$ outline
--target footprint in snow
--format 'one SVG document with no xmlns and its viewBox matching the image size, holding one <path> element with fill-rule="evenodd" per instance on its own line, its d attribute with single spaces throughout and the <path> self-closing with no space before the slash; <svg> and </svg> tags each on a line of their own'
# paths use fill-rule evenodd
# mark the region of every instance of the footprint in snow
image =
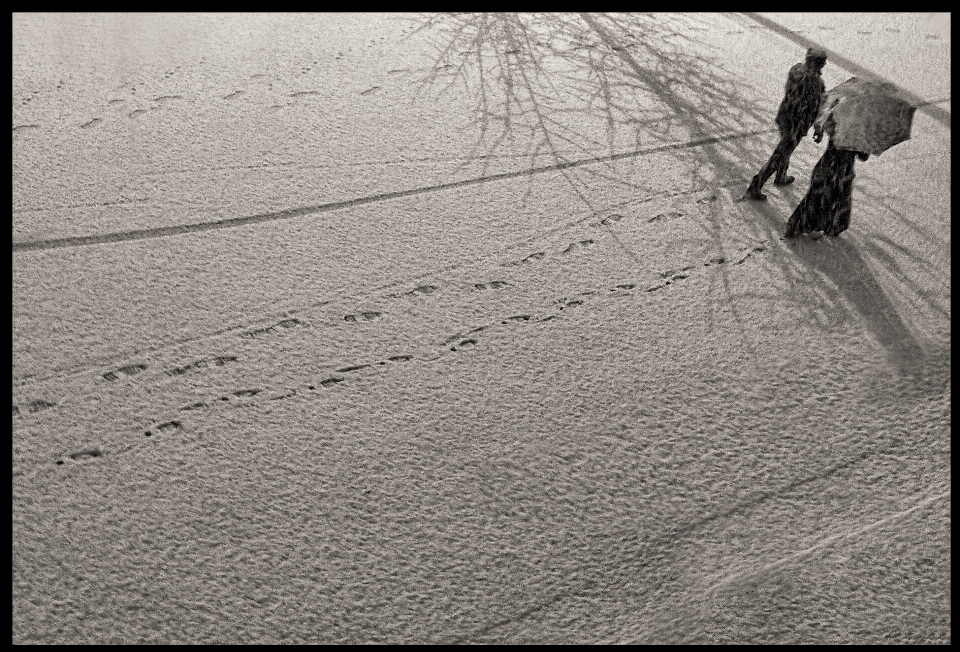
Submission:
<svg viewBox="0 0 960 652">
<path fill-rule="evenodd" d="M 356 314 L 349 314 L 344 316 L 343 320 L 352 323 L 364 321 L 373 321 L 378 319 L 384 314 L 376 311 L 367 311 Z"/>
<path fill-rule="evenodd" d="M 574 252 L 593 245 L 596 242 L 592 239 L 587 239 L 572 243 L 565 249 L 560 253 L 565 254 Z"/>
<path fill-rule="evenodd" d="M 169 431 L 174 431 L 182 429 L 182 423 L 178 420 L 171 420 L 157 425 L 151 430 L 146 430 L 144 434 L 147 437 L 152 437 L 155 433 L 158 434 Z"/>
<path fill-rule="evenodd" d="M 473 285 L 474 289 L 478 290 L 497 289 L 508 286 L 510 284 L 504 281 L 493 281 L 486 283 L 477 283 Z"/>
<path fill-rule="evenodd" d="M 327 388 L 345 381 L 345 379 L 340 377 L 332 377 L 322 380 L 318 384 L 322 387 Z M 310 387 L 313 389 L 313 386 Z"/>
<path fill-rule="evenodd" d="M 267 334 L 273 334 L 278 332 L 277 328 L 289 329 L 304 323 L 300 320 L 295 318 L 288 318 L 282 320 L 279 322 L 270 326 L 245 332 L 240 336 L 253 338 Z"/>
<path fill-rule="evenodd" d="M 504 266 L 517 266 L 517 265 L 533 263 L 542 259 L 546 256 L 545 252 L 536 252 L 518 261 L 509 262 L 504 264 Z"/>
<path fill-rule="evenodd" d="M 22 407 L 28 413 L 33 414 L 56 406 L 56 403 L 44 400 L 33 400 Z M 23 413 L 19 405 L 13 405 L 13 413 L 18 415 Z"/>
<path fill-rule="evenodd" d="M 574 307 L 582 305 L 584 302 L 583 300 L 575 299 L 571 299 L 562 298 L 556 301 L 556 303 L 559 304 L 559 309 L 562 310 L 569 307 Z"/>
<path fill-rule="evenodd" d="M 414 296 L 427 295 L 432 293 L 439 289 L 439 286 L 429 285 L 423 285 L 425 286 L 420 286 L 406 293 L 407 295 Z"/>
<path fill-rule="evenodd" d="M 89 448 L 69 454 L 67 457 L 76 462 L 83 462 L 103 456 L 103 452 L 97 448 Z M 66 461 L 62 459 L 56 461 L 56 465 L 63 465 Z"/>
<path fill-rule="evenodd" d="M 107 372 L 102 375 L 104 379 L 112 382 L 117 380 L 122 376 L 133 376 L 147 369 L 147 364 L 135 364 L 125 366 L 113 371 Z"/>
<path fill-rule="evenodd" d="M 672 281 L 673 280 L 678 280 L 687 278 L 689 275 L 685 273 L 692 268 L 690 265 L 679 270 L 669 270 L 661 273 L 661 278 L 668 278 Z"/>
<path fill-rule="evenodd" d="M 165 370 L 166 374 L 171 376 L 182 375 L 192 370 L 197 370 L 211 366 L 223 366 L 228 363 L 237 361 L 237 356 L 217 356 L 212 358 L 196 360 L 188 364 L 171 369 Z"/>
<path fill-rule="evenodd" d="M 334 370 L 339 373 L 346 373 L 359 370 L 370 367 L 370 364 L 359 364 L 361 365 L 356 365 L 344 367 Z"/>
<path fill-rule="evenodd" d="M 674 211 L 673 212 L 661 213 L 649 219 L 647 223 L 652 223 L 663 220 L 667 219 L 671 219 L 681 217 L 684 215 L 682 212 Z"/>
</svg>

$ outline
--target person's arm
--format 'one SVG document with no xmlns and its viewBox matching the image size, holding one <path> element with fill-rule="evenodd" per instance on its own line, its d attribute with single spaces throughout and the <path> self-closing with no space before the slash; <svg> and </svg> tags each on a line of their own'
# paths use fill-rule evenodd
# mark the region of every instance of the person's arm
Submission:
<svg viewBox="0 0 960 652">
<path fill-rule="evenodd" d="M 814 133 L 813 138 L 814 142 L 819 143 L 822 141 L 824 130 L 828 133 L 832 133 L 831 127 L 833 122 L 833 118 L 832 114 L 828 114 L 826 120 L 822 122 L 819 120 L 815 121 L 814 126 Z"/>
</svg>

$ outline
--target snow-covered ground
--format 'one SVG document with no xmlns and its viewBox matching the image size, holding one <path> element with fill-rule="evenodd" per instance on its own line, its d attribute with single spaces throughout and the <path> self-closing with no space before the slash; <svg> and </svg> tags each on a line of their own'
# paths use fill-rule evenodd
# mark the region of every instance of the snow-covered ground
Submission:
<svg viewBox="0 0 960 652">
<path fill-rule="evenodd" d="M 950 636 L 950 23 L 925 14 L 763 14 L 781 28 L 741 15 L 565 16 L 508 22 L 447 18 L 418 31 L 426 19 L 411 15 L 13 15 L 13 632 L 17 643 L 241 642 L 946 642 Z M 779 239 L 823 148 L 806 138 L 793 156 L 794 187 L 770 187 L 765 205 L 740 199 L 777 140 L 772 121 L 789 67 L 800 60 L 811 41 L 931 102 L 916 112 L 912 139 L 857 166 L 852 227 L 838 238 Z M 827 61 L 827 87 L 858 73 Z M 504 88 L 521 104 L 502 104 Z"/>
</svg>

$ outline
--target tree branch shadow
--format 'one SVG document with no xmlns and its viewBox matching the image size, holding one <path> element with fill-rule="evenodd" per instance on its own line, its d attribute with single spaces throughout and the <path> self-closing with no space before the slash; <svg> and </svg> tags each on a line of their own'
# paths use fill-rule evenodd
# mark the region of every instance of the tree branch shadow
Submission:
<svg viewBox="0 0 960 652">
<path fill-rule="evenodd" d="M 727 68 L 724 52 L 714 51 L 697 37 L 716 17 L 698 14 L 435 14 L 424 17 L 417 31 L 431 35 L 435 50 L 435 65 L 418 80 L 421 92 L 464 92 L 473 100 L 478 138 L 461 167 L 480 162 L 485 175 L 493 162 L 506 157 L 515 162 L 519 151 L 529 170 L 553 164 L 588 209 L 598 211 L 591 186 L 601 181 L 619 185 L 627 193 L 638 195 L 647 179 L 658 180 L 657 169 L 631 171 L 621 156 L 667 142 L 696 142 L 692 161 L 684 164 L 690 188 L 734 188 L 754 171 L 743 169 L 769 152 L 753 138 L 721 138 L 705 143 L 696 140 L 744 131 L 744 125 L 772 125 L 772 116 L 745 92 L 742 71 Z M 803 270 L 789 257 L 774 262 L 793 285 L 807 284 L 812 273 L 833 281 L 812 289 L 818 304 L 812 307 L 828 328 L 838 324 L 836 310 L 857 312 L 900 370 L 907 372 L 922 355 L 922 346 L 869 266 L 868 259 L 881 262 L 892 276 L 899 273 L 897 262 L 877 247 L 846 236 L 832 242 L 803 240 L 789 244 Z M 759 205 L 760 224 L 744 223 L 736 236 L 765 240 L 780 237 L 787 218 L 769 205 Z M 723 222 L 723 208 L 719 204 L 704 211 L 707 237 L 719 251 L 729 236 Z M 729 280 L 724 275 L 722 292 L 731 299 Z M 784 190 L 794 201 L 793 189 Z"/>
<path fill-rule="evenodd" d="M 428 14 L 416 31 L 431 34 L 436 64 L 417 81 L 422 92 L 466 92 L 474 101 L 478 139 L 463 165 L 480 160 L 485 174 L 490 163 L 505 152 L 524 151 L 529 167 L 597 158 L 598 167 L 561 172 L 580 198 L 589 205 L 586 188 L 598 179 L 623 183 L 622 168 L 603 158 L 658 143 L 682 141 L 742 131 L 745 122 L 766 124 L 771 120 L 744 97 L 742 82 L 718 60 L 691 54 L 689 33 L 699 16 L 630 14 L 592 16 L 588 14 Z M 735 169 L 746 153 L 744 142 L 702 147 L 701 165 L 693 167 L 691 183 L 707 183 L 720 171 Z"/>
</svg>

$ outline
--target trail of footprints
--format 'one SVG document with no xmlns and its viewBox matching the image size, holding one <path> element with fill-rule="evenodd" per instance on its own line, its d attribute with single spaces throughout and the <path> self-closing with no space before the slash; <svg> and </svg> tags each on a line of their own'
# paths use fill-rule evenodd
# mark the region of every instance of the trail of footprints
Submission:
<svg viewBox="0 0 960 652">
<path fill-rule="evenodd" d="M 118 110 L 129 119 L 135 120 L 148 113 L 160 109 L 169 102 L 187 100 L 182 94 L 163 94 L 152 97 L 145 97 L 144 91 L 155 87 L 157 82 L 163 83 L 181 74 L 181 66 L 177 66 L 173 69 L 165 71 L 161 77 L 128 81 L 110 90 L 111 94 L 118 95 L 107 100 L 102 107 L 107 110 L 98 115 L 88 116 L 75 124 L 80 129 L 91 129 L 102 123 Z M 287 100 L 295 100 L 323 95 L 323 90 L 310 90 L 290 91 L 273 100 L 279 99 L 282 103 L 261 107 L 266 113 L 274 113 L 293 104 Z M 214 91 L 215 96 L 221 101 L 235 102 L 248 94 L 249 89 L 235 88 L 230 92 L 225 93 L 222 89 Z M 35 90 L 20 98 L 20 106 L 27 107 L 39 97 L 41 91 Z M 13 126 L 13 134 L 29 129 L 43 128 L 40 124 L 20 124 Z M 306 75 L 321 64 L 320 60 L 316 60 L 303 66 L 299 75 Z M 368 96 L 382 89 L 381 85 L 373 85 L 357 93 L 361 96 Z M 260 81 L 268 76 L 258 73 L 249 76 L 251 80 Z M 54 90 L 59 91 L 64 87 L 64 81 L 60 80 Z M 140 109 L 130 106 L 130 102 L 141 103 Z M 387 71 L 391 73 L 408 72 L 404 69 Z M 339 61 L 344 53 L 339 53 L 333 60 Z M 273 91 L 273 83 L 267 83 L 266 88 Z M 206 62 L 201 59 L 198 65 L 202 65 Z M 144 102 L 150 103 L 146 107 L 142 106 Z"/>
<path fill-rule="evenodd" d="M 622 283 L 600 290 L 588 290 L 575 297 L 564 297 L 551 302 L 547 315 L 515 314 L 450 336 L 440 342 L 436 354 L 430 357 L 405 354 L 389 356 L 384 359 L 338 367 L 323 378 L 296 388 L 245 388 L 182 406 L 178 411 L 185 414 L 226 404 L 239 406 L 259 404 L 266 401 L 277 401 L 329 390 L 349 381 L 350 374 L 415 361 L 432 362 L 447 354 L 462 352 L 478 346 L 480 333 L 499 325 L 541 323 L 561 318 L 564 312 L 584 305 L 592 295 L 628 294 L 641 287 L 635 283 Z M 662 271 L 658 282 L 645 288 L 645 292 L 654 292 L 688 278 L 698 269 L 726 264 L 741 265 L 748 259 L 767 250 L 766 243 L 741 249 L 735 260 L 716 256 L 700 264 Z M 166 376 L 175 377 L 241 362 L 236 355 L 219 355 L 201 358 L 162 371 Z M 298 318 L 286 318 L 272 325 L 241 332 L 239 337 L 254 338 L 280 334 L 286 330 L 308 325 Z M 154 420 L 141 434 L 142 438 L 149 439 L 175 433 L 185 427 L 182 419 Z M 123 379 L 135 378 L 148 370 L 148 364 L 138 363 L 124 366 L 101 374 L 104 382 L 115 383 Z M 57 467 L 68 463 L 83 463 L 103 457 L 105 452 L 98 448 L 86 448 L 63 456 L 55 460 Z M 58 406 L 55 402 L 39 399 L 21 405 L 13 404 L 14 417 L 25 417 Z M 434 285 L 423 285 L 406 292 L 382 295 L 384 299 L 427 296 L 442 289 Z M 388 313 L 378 311 L 364 311 L 343 315 L 343 321 L 349 323 L 374 322 Z M 473 292 L 488 292 L 510 287 L 511 283 L 500 279 L 466 286 Z M 544 259 L 548 253 L 540 251 L 530 254 L 505 266 L 527 265 Z M 595 244 L 592 238 L 572 243 L 557 253 L 564 255 Z M 599 222 L 602 226 L 621 220 L 621 215 L 611 215 Z M 134 447 L 130 445 L 116 452 L 120 454 Z M 15 471 L 14 476 L 25 474 Z"/>
</svg>

